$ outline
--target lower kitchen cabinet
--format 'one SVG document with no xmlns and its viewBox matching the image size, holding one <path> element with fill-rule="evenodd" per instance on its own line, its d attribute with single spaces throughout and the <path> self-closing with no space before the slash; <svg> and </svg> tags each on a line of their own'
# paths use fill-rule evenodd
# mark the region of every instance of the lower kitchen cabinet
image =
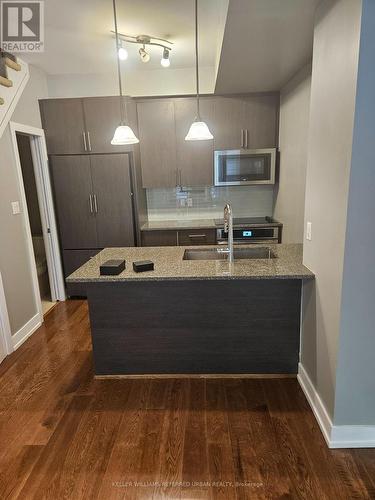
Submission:
<svg viewBox="0 0 375 500">
<path fill-rule="evenodd" d="M 207 229 L 175 230 L 166 230 L 142 231 L 142 246 L 187 246 L 216 244 L 216 230 L 209 228 Z"/>
</svg>

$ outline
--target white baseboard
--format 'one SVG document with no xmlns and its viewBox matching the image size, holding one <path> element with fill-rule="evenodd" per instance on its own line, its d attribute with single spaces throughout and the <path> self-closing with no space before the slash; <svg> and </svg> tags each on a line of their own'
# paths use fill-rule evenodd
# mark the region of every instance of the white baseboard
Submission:
<svg viewBox="0 0 375 500">
<path fill-rule="evenodd" d="M 320 397 L 302 364 L 300 362 L 297 379 L 310 405 L 329 448 L 375 448 L 375 426 L 355 425 L 333 425 L 331 418 L 328 413 L 323 402 Z"/>
<path fill-rule="evenodd" d="M 30 319 L 27 323 L 12 336 L 14 350 L 18 349 L 41 325 L 43 321 L 43 316 L 38 313 Z"/>
<path fill-rule="evenodd" d="M 330 441 L 331 431 L 333 426 L 332 421 L 324 405 L 324 404 L 316 390 L 307 373 L 300 362 L 298 372 L 297 379 L 310 405 L 328 446 L 330 447 Z"/>
</svg>

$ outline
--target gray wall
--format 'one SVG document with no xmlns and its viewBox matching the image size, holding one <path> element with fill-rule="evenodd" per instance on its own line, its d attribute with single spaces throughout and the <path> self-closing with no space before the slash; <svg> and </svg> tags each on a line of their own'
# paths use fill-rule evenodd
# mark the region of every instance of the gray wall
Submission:
<svg viewBox="0 0 375 500">
<path fill-rule="evenodd" d="M 302 334 L 301 362 L 332 418 L 333 415 L 335 391 L 337 356 L 340 326 L 342 280 L 345 240 L 347 205 L 352 146 L 361 15 L 361 0 L 323 0 L 317 9 L 314 33 L 314 47 L 312 71 L 311 100 L 308 146 L 308 160 L 306 184 L 305 222 L 312 221 L 312 241 L 304 240 L 304 264 L 316 274 L 315 286 L 305 288 L 304 301 L 304 320 Z"/>
<path fill-rule="evenodd" d="M 275 189 L 275 196 L 274 217 L 283 223 L 283 243 L 302 243 L 304 230 L 305 188 L 306 178 L 308 131 L 310 104 L 311 74 L 311 64 L 309 63 L 300 70 L 281 90 L 280 97 L 279 141 L 280 157 L 280 170 L 279 181 Z"/>
<path fill-rule="evenodd" d="M 375 133 L 375 67 L 374 63 L 375 45 L 375 0 L 363 0 L 361 39 L 356 100 L 356 105 L 349 193 L 343 283 L 340 341 L 336 387 L 336 398 L 334 424 L 375 425 L 375 420 L 375 287 L 375 227 L 372 222 L 375 212 L 375 166 L 374 155 Z"/>
<path fill-rule="evenodd" d="M 37 310 L 33 293 L 31 273 L 31 263 L 28 255 L 25 229 L 22 215 L 12 215 L 11 208 L 11 201 L 20 200 L 20 196 L 10 132 L 9 125 L 0 140 L 0 174 L 1 178 L 0 189 L 0 268 L 4 284 L 5 294 L 12 334 L 14 334 L 36 314 Z M 37 98 L 47 97 L 47 87 L 44 73 L 31 66 L 31 77 L 17 106 L 11 120 L 20 123 L 37 127 L 41 127 Z"/>
</svg>

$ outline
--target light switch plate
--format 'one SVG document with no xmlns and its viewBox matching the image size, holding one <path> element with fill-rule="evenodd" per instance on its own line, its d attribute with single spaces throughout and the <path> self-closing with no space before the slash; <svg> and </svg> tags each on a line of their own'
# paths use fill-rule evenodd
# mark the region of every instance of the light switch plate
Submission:
<svg viewBox="0 0 375 500">
<path fill-rule="evenodd" d="M 306 239 L 310 241 L 312 240 L 312 224 L 311 222 L 307 222 L 306 233 Z"/>
<path fill-rule="evenodd" d="M 13 216 L 14 215 L 20 214 L 21 210 L 20 211 L 20 206 L 19 201 L 13 201 L 15 202 L 11 202 L 12 212 Z"/>
</svg>

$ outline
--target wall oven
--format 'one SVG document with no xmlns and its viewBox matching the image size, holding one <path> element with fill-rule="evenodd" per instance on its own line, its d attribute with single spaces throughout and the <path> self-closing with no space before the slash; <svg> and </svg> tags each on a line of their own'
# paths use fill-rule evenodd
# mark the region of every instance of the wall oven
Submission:
<svg viewBox="0 0 375 500">
<path fill-rule="evenodd" d="M 270 148 L 268 149 L 240 150 L 229 150 L 215 151 L 214 156 L 214 182 L 215 186 L 249 185 L 264 184 L 275 184 L 276 148 Z"/>
</svg>

